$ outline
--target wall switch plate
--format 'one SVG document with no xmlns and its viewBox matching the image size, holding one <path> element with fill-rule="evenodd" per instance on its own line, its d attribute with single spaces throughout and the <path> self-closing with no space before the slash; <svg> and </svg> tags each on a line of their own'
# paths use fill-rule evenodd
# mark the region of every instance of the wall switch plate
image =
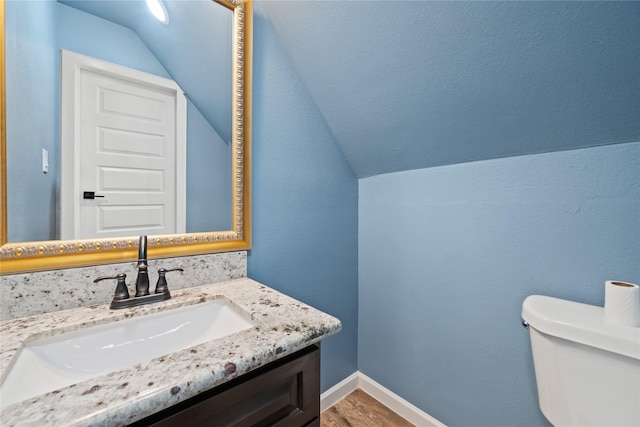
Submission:
<svg viewBox="0 0 640 427">
<path fill-rule="evenodd" d="M 48 152 L 47 150 L 43 148 L 42 151 L 42 172 L 44 173 L 48 173 L 49 167 Z"/>
</svg>

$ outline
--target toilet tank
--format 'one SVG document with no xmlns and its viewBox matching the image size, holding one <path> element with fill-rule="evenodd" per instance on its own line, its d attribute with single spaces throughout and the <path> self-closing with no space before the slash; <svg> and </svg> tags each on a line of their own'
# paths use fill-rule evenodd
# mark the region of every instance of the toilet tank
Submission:
<svg viewBox="0 0 640 427">
<path fill-rule="evenodd" d="M 547 419 L 555 426 L 640 427 L 640 328 L 621 327 L 607 324 L 603 319 L 603 308 L 544 296 L 533 295 L 526 298 L 523 304 L 522 317 L 529 326 L 540 408 Z"/>
</svg>

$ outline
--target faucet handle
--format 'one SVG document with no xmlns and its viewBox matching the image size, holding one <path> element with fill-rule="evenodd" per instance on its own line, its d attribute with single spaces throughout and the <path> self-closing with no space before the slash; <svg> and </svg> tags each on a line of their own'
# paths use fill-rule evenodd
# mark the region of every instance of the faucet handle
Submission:
<svg viewBox="0 0 640 427">
<path fill-rule="evenodd" d="M 156 286 L 155 292 L 154 293 L 158 294 L 165 293 L 169 293 L 168 287 L 165 275 L 167 272 L 178 271 L 184 271 L 184 269 L 179 267 L 171 269 L 160 268 L 158 271 L 158 280 Z"/>
<path fill-rule="evenodd" d="M 96 283 L 104 280 L 113 279 L 117 279 L 117 284 L 113 300 L 114 301 L 124 300 L 129 298 L 129 294 L 128 289 L 126 283 L 126 274 L 122 273 L 113 276 L 102 276 L 97 278 L 92 282 Z"/>
</svg>

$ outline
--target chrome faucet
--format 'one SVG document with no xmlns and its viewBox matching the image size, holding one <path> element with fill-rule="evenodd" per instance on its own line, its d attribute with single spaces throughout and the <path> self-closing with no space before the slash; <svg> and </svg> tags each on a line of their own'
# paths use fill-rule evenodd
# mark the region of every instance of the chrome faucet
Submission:
<svg viewBox="0 0 640 427">
<path fill-rule="evenodd" d="M 117 309 L 137 306 L 170 299 L 171 297 L 165 276 L 167 272 L 176 271 L 183 271 L 182 267 L 170 269 L 160 268 L 158 271 L 158 280 L 154 293 L 150 295 L 149 288 L 149 282 L 147 252 L 147 235 L 142 235 L 139 241 L 138 260 L 136 266 L 138 273 L 136 281 L 136 292 L 134 297 L 130 298 L 127 288 L 126 281 L 126 275 L 123 273 L 112 276 L 97 277 L 94 281 L 94 283 L 107 279 L 117 279 L 117 286 L 110 308 Z"/>
<path fill-rule="evenodd" d="M 148 272 L 147 249 L 147 235 L 142 235 L 139 240 L 138 259 L 136 267 L 138 269 L 138 273 L 136 281 L 136 290 L 135 297 L 139 297 L 149 295 L 149 281 Z"/>
</svg>

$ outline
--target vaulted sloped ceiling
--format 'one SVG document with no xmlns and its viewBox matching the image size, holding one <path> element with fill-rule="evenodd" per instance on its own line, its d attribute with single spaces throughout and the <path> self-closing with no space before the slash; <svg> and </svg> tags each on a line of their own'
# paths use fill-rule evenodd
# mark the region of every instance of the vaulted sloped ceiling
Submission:
<svg viewBox="0 0 640 427">
<path fill-rule="evenodd" d="M 58 0 L 62 3 L 128 28 L 135 32 L 168 72 L 215 130 L 227 142 L 231 140 L 232 116 L 232 12 L 224 7 L 209 0 L 163 0 L 169 16 L 169 23 L 165 25 L 156 20 L 150 13 L 144 0 Z"/>
<path fill-rule="evenodd" d="M 256 8 L 266 15 L 358 177 L 477 160 L 640 140 L 640 2 L 555 2 L 307 1 L 259 1 Z"/>
</svg>

